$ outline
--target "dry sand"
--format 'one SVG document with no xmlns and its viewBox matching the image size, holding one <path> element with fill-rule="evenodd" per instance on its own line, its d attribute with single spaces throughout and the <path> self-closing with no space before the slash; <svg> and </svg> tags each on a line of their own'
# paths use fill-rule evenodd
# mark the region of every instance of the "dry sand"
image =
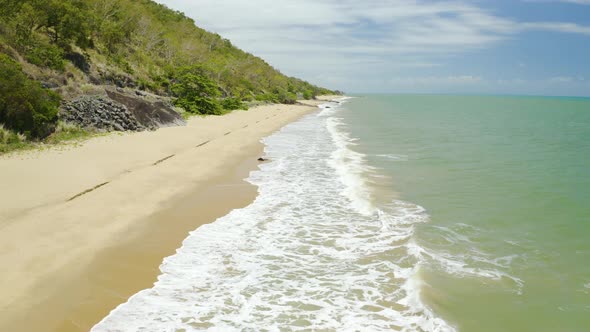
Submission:
<svg viewBox="0 0 590 332">
<path fill-rule="evenodd" d="M 257 189 L 242 180 L 255 168 L 263 147 L 259 140 L 314 109 L 319 101 L 308 101 L 306 105 L 271 105 L 254 108 L 247 112 L 239 111 L 220 117 L 192 118 L 186 127 L 163 128 L 157 131 L 118 135 L 114 134 L 90 140 L 77 147 L 25 153 L 0 158 L 0 331 L 86 331 L 117 305 L 139 290 L 150 287 L 159 273 L 158 267 L 164 257 L 171 255 L 190 231 L 252 201 Z"/>
</svg>

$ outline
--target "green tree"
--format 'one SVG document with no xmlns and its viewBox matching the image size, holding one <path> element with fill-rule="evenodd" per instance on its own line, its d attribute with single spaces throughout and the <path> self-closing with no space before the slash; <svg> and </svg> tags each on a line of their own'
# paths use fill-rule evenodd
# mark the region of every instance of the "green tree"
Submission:
<svg viewBox="0 0 590 332">
<path fill-rule="evenodd" d="M 85 47 L 89 46 L 88 32 L 89 34 L 87 13 L 85 2 L 81 0 L 69 0 L 65 1 L 59 0 L 24 0 L 19 12 L 26 12 L 26 15 L 35 21 L 33 26 L 28 26 L 33 30 L 37 30 L 42 29 L 50 36 L 53 43 L 58 44 L 65 47 L 69 46 L 69 42 L 75 42 L 78 46 Z M 27 7 L 34 9 L 32 13 Z"/>
<path fill-rule="evenodd" d="M 14 13 L 18 12 L 19 8 L 22 4 L 22 2 L 21 1 L 9 0 L 0 0 L 0 17 L 7 17 L 14 14 Z"/>
<path fill-rule="evenodd" d="M 2 123 L 8 128 L 18 132 L 23 133 L 30 138 L 43 138 L 47 136 L 54 130 L 57 119 L 58 107 L 60 102 L 60 98 L 56 93 L 42 88 L 39 83 L 31 80 L 23 73 L 19 64 L 4 54 L 0 54 L 0 123 Z"/>
<path fill-rule="evenodd" d="M 175 83 L 171 86 L 171 90 L 176 98 L 175 104 L 180 107 L 191 113 L 198 114 L 213 114 L 217 115 L 222 114 L 222 109 L 217 99 L 220 95 L 218 87 L 213 81 L 204 74 L 204 70 L 199 66 L 181 68 L 174 79 Z"/>
<path fill-rule="evenodd" d="M 21 50 L 25 50 L 28 48 L 32 47 L 31 42 L 33 38 L 33 31 L 38 23 L 38 15 L 34 8 L 28 3 L 23 3 L 18 10 L 15 10 L 11 19 L 14 41 L 17 47 Z"/>
<path fill-rule="evenodd" d="M 141 15 L 133 11 L 126 7 L 124 1 L 116 0 L 108 0 L 98 1 L 86 0 L 88 7 L 90 23 L 89 25 L 93 35 L 110 54 L 115 54 L 129 42 L 134 32 L 141 33 L 137 28 L 138 15 Z"/>
</svg>

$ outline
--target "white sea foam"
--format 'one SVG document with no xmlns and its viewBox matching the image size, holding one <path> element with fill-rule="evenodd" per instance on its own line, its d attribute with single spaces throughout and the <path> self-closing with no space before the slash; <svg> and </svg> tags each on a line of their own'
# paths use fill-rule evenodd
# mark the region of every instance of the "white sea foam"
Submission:
<svg viewBox="0 0 590 332">
<path fill-rule="evenodd" d="M 337 112 L 336 111 L 337 104 L 333 103 L 323 103 L 325 104 L 321 104 L 317 107 L 319 107 L 321 111 L 316 115 L 319 117 L 328 117 L 333 115 Z"/>
<path fill-rule="evenodd" d="M 352 150 L 355 141 L 345 132 L 344 123 L 336 117 L 338 105 L 333 103 L 315 116 L 308 116 L 264 140 L 271 162 L 261 165 L 261 170 L 252 173 L 248 180 L 259 187 L 259 195 L 253 203 L 192 232 L 175 255 L 166 258 L 160 267 L 162 272 L 154 286 L 135 295 L 95 326 L 92 331 L 274 331 L 287 329 L 297 331 L 323 330 L 332 331 L 454 331 L 453 327 L 433 313 L 421 300 L 420 292 L 421 286 L 420 270 L 424 264 L 435 261 L 451 271 L 497 278 L 493 273 L 472 268 L 449 256 L 420 247 L 413 238 L 415 225 L 429 220 L 423 207 L 403 201 L 394 201 L 386 206 L 375 206 L 366 179 L 374 169 L 367 165 L 366 156 Z"/>
<path fill-rule="evenodd" d="M 342 193 L 349 198 L 351 203 L 357 211 L 365 215 L 369 215 L 376 212 L 376 208 L 372 203 L 371 191 L 368 185 L 366 178 L 374 169 L 367 165 L 365 155 L 352 150 L 349 148 L 355 144 L 353 139 L 344 131 L 339 128 L 344 126 L 339 118 L 331 117 L 326 120 L 327 128 L 332 137 L 334 143 L 336 147 L 329 160 L 329 164 L 337 173 L 345 187 Z"/>
<path fill-rule="evenodd" d="M 379 154 L 375 156 L 382 158 L 387 159 L 394 161 L 408 161 L 409 157 L 407 155 L 395 154 Z"/>
</svg>

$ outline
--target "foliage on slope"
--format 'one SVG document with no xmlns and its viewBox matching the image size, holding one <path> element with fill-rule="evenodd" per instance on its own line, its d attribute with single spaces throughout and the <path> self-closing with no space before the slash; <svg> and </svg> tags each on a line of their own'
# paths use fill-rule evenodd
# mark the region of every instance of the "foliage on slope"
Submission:
<svg viewBox="0 0 590 332">
<path fill-rule="evenodd" d="M 194 21 L 183 14 L 149 0 L 0 0 L 0 51 L 20 63 L 22 68 L 15 64 L 11 69 L 19 78 L 25 74 L 42 82 L 54 78 L 56 90 L 67 98 L 83 93 L 79 88 L 102 83 L 118 84 L 122 80 L 128 86 L 144 89 L 160 95 L 173 97 L 177 104 L 190 112 L 205 114 L 219 114 L 225 109 L 235 109 L 244 106 L 243 101 L 256 100 L 285 103 L 294 103 L 297 97 L 312 98 L 317 95 L 333 92 L 295 78 L 285 76 L 262 60 L 235 47 L 226 39 L 197 27 Z M 8 128 L 35 137 L 44 137 L 46 132 L 32 127 L 22 128 L 0 119 Z M 36 98 L 53 100 L 53 95 L 46 89 L 35 87 Z M 57 120 L 46 114 L 48 110 L 40 110 L 48 131 Z M 3 56 L 2 61 L 6 67 L 7 58 Z M 34 106 L 32 113 L 38 114 Z"/>
<path fill-rule="evenodd" d="M 60 97 L 52 91 L 48 90 L 42 88 L 39 83 L 31 80 L 22 72 L 20 65 L 6 55 L 0 54 L 0 123 L 5 124 L 9 128 L 24 134 L 28 137 L 47 137 L 53 130 L 52 126 L 57 120 L 58 107 L 60 102 Z"/>
</svg>

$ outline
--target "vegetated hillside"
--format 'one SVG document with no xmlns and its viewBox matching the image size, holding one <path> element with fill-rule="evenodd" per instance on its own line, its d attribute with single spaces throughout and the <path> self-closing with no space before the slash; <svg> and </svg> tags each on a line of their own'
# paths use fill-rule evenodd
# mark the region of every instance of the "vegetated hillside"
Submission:
<svg viewBox="0 0 590 332">
<path fill-rule="evenodd" d="M 53 131 L 58 120 L 58 106 L 61 100 L 70 100 L 81 95 L 93 93 L 109 85 L 130 89 L 144 90 L 158 96 L 170 97 L 173 103 L 191 113 L 220 114 L 224 111 L 244 107 L 243 102 L 256 100 L 291 104 L 298 98 L 308 98 L 333 92 L 282 74 L 262 60 L 233 46 L 230 41 L 197 27 L 194 21 L 183 14 L 149 0 L 0 0 L 0 103 L 0 124 L 14 132 L 0 134 L 0 144 L 21 139 L 23 134 L 30 139 L 44 138 Z"/>
</svg>

